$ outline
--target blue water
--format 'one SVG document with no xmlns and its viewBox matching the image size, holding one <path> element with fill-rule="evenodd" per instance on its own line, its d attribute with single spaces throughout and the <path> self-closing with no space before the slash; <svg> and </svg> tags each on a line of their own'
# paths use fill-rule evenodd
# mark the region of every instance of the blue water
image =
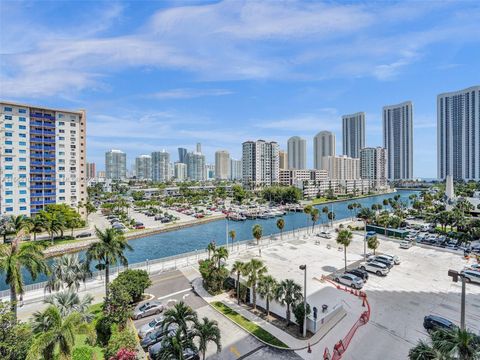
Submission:
<svg viewBox="0 0 480 360">
<path fill-rule="evenodd" d="M 218 244 L 226 244 L 226 220 L 219 220 L 200 225 L 144 237 L 129 241 L 134 251 L 125 253 L 130 264 L 179 254 L 204 249 L 212 239 Z M 257 223 L 261 224 L 264 236 L 279 233 L 276 223 L 278 218 L 266 219 L 248 220 L 241 222 L 228 221 L 229 230 L 236 230 L 236 241 L 252 239 L 252 226 Z M 336 215 L 335 220 L 350 218 L 352 214 L 347 207 L 351 202 L 358 202 L 364 207 L 369 207 L 373 204 L 382 204 L 384 198 L 392 197 L 396 194 L 387 194 L 359 199 L 318 205 L 319 210 L 327 205 Z M 300 212 L 290 212 L 285 215 L 285 231 L 306 227 L 307 216 Z M 398 191 L 402 201 L 409 201 L 408 195 L 419 192 L 403 190 Z M 45 276 L 40 276 L 34 281 L 25 273 L 25 284 L 47 280 Z M 0 278 L 0 290 L 8 289 L 3 274 Z M 326 223 L 326 216 L 321 213 L 321 218 L 317 224 Z M 84 257 L 85 251 L 81 251 L 80 257 Z"/>
</svg>

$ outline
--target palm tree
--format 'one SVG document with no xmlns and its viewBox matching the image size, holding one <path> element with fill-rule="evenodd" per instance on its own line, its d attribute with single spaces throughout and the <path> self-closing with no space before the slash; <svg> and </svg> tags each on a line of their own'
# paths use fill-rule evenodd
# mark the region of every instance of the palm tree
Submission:
<svg viewBox="0 0 480 360">
<path fill-rule="evenodd" d="M 439 350 L 443 353 L 455 359 L 464 360 L 475 359 L 480 353 L 480 342 L 477 336 L 471 332 L 464 329 L 456 328 L 452 330 L 446 330 L 442 329 L 432 333 L 431 336 L 433 347 Z"/>
<path fill-rule="evenodd" d="M 228 251 L 226 247 L 220 247 L 218 248 L 217 248 L 212 257 L 212 261 L 216 262 L 219 264 L 217 266 L 219 270 L 221 265 L 221 260 L 225 260 L 227 259 L 229 254 Z"/>
<path fill-rule="evenodd" d="M 87 334 L 91 340 L 94 339 L 94 333 L 89 325 L 83 320 L 81 315 L 76 312 L 74 312 L 65 317 L 60 313 L 59 309 L 54 306 L 50 306 L 43 312 L 38 312 L 34 313 L 32 327 L 33 331 L 36 336 L 27 356 L 27 360 L 35 360 L 39 359 L 48 360 L 53 360 L 55 357 L 55 351 L 58 344 L 58 351 L 61 359 L 70 359 L 75 340 L 75 334 Z"/>
<path fill-rule="evenodd" d="M 387 211 L 383 211 L 379 216 L 377 220 L 378 224 L 384 227 L 384 235 L 387 236 L 387 228 L 390 222 L 390 215 Z"/>
<path fill-rule="evenodd" d="M 263 229 L 262 229 L 261 225 L 257 224 L 255 224 L 252 229 L 252 233 L 253 237 L 257 240 L 257 245 L 259 245 L 259 242 L 261 238 L 263 233 Z"/>
<path fill-rule="evenodd" d="M 233 248 L 235 237 L 236 239 L 236 234 L 235 230 L 230 230 L 228 234 L 231 239 L 231 242 L 232 246 L 231 247 L 233 252 Z"/>
<path fill-rule="evenodd" d="M 51 266 L 51 275 L 47 282 L 45 290 L 50 292 L 59 290 L 65 287 L 69 289 L 78 290 L 81 282 L 85 283 L 86 279 L 90 277 L 92 274 L 85 261 L 79 259 L 78 254 L 68 254 L 56 259 Z"/>
<path fill-rule="evenodd" d="M 351 214 L 351 218 L 353 221 L 353 211 L 355 208 L 355 203 L 349 203 L 347 207 Z"/>
<path fill-rule="evenodd" d="M 306 215 L 307 216 L 306 218 L 307 232 L 308 234 L 308 222 L 309 216 L 311 213 L 313 208 L 312 205 L 306 205 L 303 210 L 303 211 Z"/>
<path fill-rule="evenodd" d="M 316 222 L 319 220 L 320 212 L 317 208 L 313 208 L 310 215 L 311 215 L 312 225 L 312 234 L 314 231 Z"/>
<path fill-rule="evenodd" d="M 63 317 L 67 316 L 74 312 L 78 312 L 82 317 L 84 321 L 89 322 L 94 318 L 94 315 L 89 312 L 89 308 L 94 298 L 91 294 L 87 294 L 82 298 L 79 297 L 78 293 L 71 290 L 59 292 L 55 294 L 47 296 L 44 300 L 45 304 L 46 303 L 57 307 Z"/>
<path fill-rule="evenodd" d="M 285 220 L 282 218 L 281 218 L 277 220 L 276 225 L 279 230 L 280 230 L 281 236 L 281 240 L 283 240 L 283 230 L 285 226 Z"/>
<path fill-rule="evenodd" d="M 328 206 L 324 206 L 321 211 L 323 215 L 324 214 L 325 214 L 327 222 L 328 222 L 328 216 L 329 210 Z"/>
<path fill-rule="evenodd" d="M 29 229 L 29 221 L 27 217 L 23 215 L 17 215 L 19 216 L 12 215 L 9 220 L 12 230 L 15 235 L 19 234 L 20 231 Z"/>
<path fill-rule="evenodd" d="M 248 263 L 245 264 L 244 269 L 244 273 L 243 271 L 244 276 L 247 276 L 247 286 L 252 287 L 252 302 L 255 311 L 256 309 L 256 293 L 257 283 L 260 277 L 264 275 L 268 271 L 262 260 L 255 259 L 251 259 Z"/>
<path fill-rule="evenodd" d="M 277 288 L 277 292 L 275 298 L 280 304 L 286 306 L 286 322 L 287 326 L 290 324 L 291 308 L 298 303 L 303 299 L 302 287 L 296 283 L 291 279 L 287 279 L 281 281 Z"/>
<path fill-rule="evenodd" d="M 454 360 L 450 357 L 447 357 L 447 355 L 443 354 L 438 350 L 429 345 L 426 341 L 421 340 L 414 348 L 410 349 L 409 354 L 409 359 L 412 360 Z"/>
<path fill-rule="evenodd" d="M 335 220 L 336 216 L 336 215 L 333 211 L 329 211 L 331 212 L 328 212 L 328 218 L 330 221 L 332 229 L 333 227 L 333 221 Z"/>
<path fill-rule="evenodd" d="M 349 230 L 345 229 L 339 231 L 337 237 L 336 242 L 344 247 L 344 251 L 345 269 L 345 273 L 347 270 L 347 248 L 350 244 L 353 238 L 353 235 Z"/>
<path fill-rule="evenodd" d="M 265 275 L 267 276 L 263 276 L 259 279 L 258 286 L 258 293 L 260 297 L 266 301 L 266 313 L 268 317 L 269 315 L 270 302 L 275 299 L 277 291 L 278 284 L 276 280 L 270 275 Z"/>
<path fill-rule="evenodd" d="M 211 255 L 211 253 L 215 253 L 216 245 L 214 241 L 212 241 L 208 244 L 207 248 L 208 254 L 208 258 L 210 261 Z"/>
<path fill-rule="evenodd" d="M 236 274 L 237 277 L 236 284 L 237 303 L 240 304 L 240 276 L 244 271 L 244 269 L 245 263 L 242 262 L 238 260 L 233 264 L 230 274 Z"/>
<path fill-rule="evenodd" d="M 367 248 L 366 239 L 366 228 L 368 223 L 370 223 L 375 216 L 374 212 L 370 209 L 366 207 L 362 207 L 359 212 L 357 216 L 359 218 L 363 220 L 364 222 L 364 256 L 366 261 L 366 246 Z"/>
<path fill-rule="evenodd" d="M 207 317 L 203 317 L 202 322 L 195 323 L 193 330 L 193 337 L 198 339 L 198 349 L 202 354 L 202 359 L 205 360 L 207 348 L 209 342 L 215 342 L 217 349 L 218 354 L 221 350 L 221 337 L 220 330 L 216 321 L 210 321 Z"/>
<path fill-rule="evenodd" d="M 374 254 L 375 255 L 377 247 L 378 248 L 380 244 L 380 243 L 377 237 L 378 236 L 370 236 L 367 241 L 368 248 L 372 250 L 373 250 Z"/>
<path fill-rule="evenodd" d="M 196 347 L 193 341 L 192 336 L 184 336 L 183 332 L 177 330 L 173 336 L 165 336 L 162 341 L 162 349 L 160 355 L 154 360 L 185 360 L 185 350 L 190 349 L 196 352 Z"/>
<path fill-rule="evenodd" d="M 5 273 L 5 281 L 10 287 L 10 300 L 12 310 L 15 320 L 17 316 L 17 295 L 23 296 L 24 291 L 24 285 L 22 268 L 25 268 L 34 281 L 40 273 L 48 274 L 49 272 L 42 250 L 43 246 L 33 242 L 20 245 L 20 238 L 24 235 L 24 230 L 20 230 L 11 244 L 6 244 L 0 245 L 0 273 Z"/>
<path fill-rule="evenodd" d="M 48 212 L 41 210 L 36 217 L 41 217 L 45 229 L 49 234 L 52 245 L 54 244 L 54 235 L 63 230 L 63 220 L 60 215 L 56 212 Z"/>
<path fill-rule="evenodd" d="M 36 237 L 38 233 L 40 233 L 45 230 L 43 229 L 45 228 L 44 219 L 40 216 L 34 216 L 33 218 L 29 218 L 28 221 L 28 231 L 32 233 L 34 237 L 34 241 L 36 241 Z"/>
<path fill-rule="evenodd" d="M 118 262 L 124 266 L 128 266 L 128 261 L 124 254 L 125 250 L 132 250 L 132 248 L 119 230 L 112 228 L 108 228 L 103 231 L 96 227 L 95 228 L 95 232 L 99 241 L 90 245 L 86 253 L 86 265 L 89 269 L 92 261 L 95 260 L 99 262 L 97 269 L 105 269 L 105 289 L 106 299 L 108 299 L 109 271 L 110 265 L 114 265 Z"/>
<path fill-rule="evenodd" d="M 190 324 L 194 324 L 198 321 L 196 312 L 189 306 L 182 301 L 177 303 L 172 307 L 164 312 L 164 318 L 162 324 L 163 329 L 167 329 L 173 324 L 178 327 L 177 332 L 181 332 L 185 336 L 187 336 L 187 332 Z"/>
</svg>

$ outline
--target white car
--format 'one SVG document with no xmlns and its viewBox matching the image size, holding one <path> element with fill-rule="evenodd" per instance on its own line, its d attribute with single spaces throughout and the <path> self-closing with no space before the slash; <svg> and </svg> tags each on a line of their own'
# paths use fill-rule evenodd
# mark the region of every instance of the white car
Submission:
<svg viewBox="0 0 480 360">
<path fill-rule="evenodd" d="M 163 317 L 156 317 L 149 322 L 145 324 L 139 329 L 138 334 L 140 338 L 143 338 L 147 336 L 153 331 L 161 326 L 163 319 Z"/>
<path fill-rule="evenodd" d="M 378 256 L 381 260 L 382 258 L 387 259 L 389 260 L 394 262 L 393 263 L 396 265 L 398 265 L 400 264 L 400 260 L 398 256 L 394 255 L 383 254 Z"/>
<path fill-rule="evenodd" d="M 402 241 L 400 244 L 400 248 L 403 249 L 408 249 L 412 247 L 413 246 L 412 242 L 408 241 Z"/>
<path fill-rule="evenodd" d="M 469 283 L 475 283 L 480 284 L 480 271 L 472 270 L 464 270 L 460 273 L 464 276 L 466 282 Z"/>
<path fill-rule="evenodd" d="M 384 264 L 373 261 L 371 262 L 364 262 L 359 265 L 360 269 L 365 270 L 369 272 L 375 273 L 377 275 L 382 276 L 380 275 L 386 276 L 389 272 L 389 268 Z"/>
<path fill-rule="evenodd" d="M 360 289 L 363 287 L 364 283 L 363 279 L 360 278 L 352 274 L 346 274 L 340 275 L 335 277 L 334 280 L 338 283 L 349 286 L 354 289 Z"/>
<path fill-rule="evenodd" d="M 480 271 L 480 264 L 470 264 L 472 265 L 467 265 L 465 266 L 465 270 L 467 270 Z"/>
<path fill-rule="evenodd" d="M 316 235 L 319 237 L 325 238 L 327 239 L 331 239 L 332 237 L 330 233 L 325 231 L 322 231 Z"/>
</svg>

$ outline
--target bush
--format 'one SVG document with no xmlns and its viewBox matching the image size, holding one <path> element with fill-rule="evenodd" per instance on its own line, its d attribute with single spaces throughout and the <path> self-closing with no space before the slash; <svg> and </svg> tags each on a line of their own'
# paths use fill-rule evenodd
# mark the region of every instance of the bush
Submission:
<svg viewBox="0 0 480 360">
<path fill-rule="evenodd" d="M 95 327 L 97 338 L 97 343 L 103 347 L 107 345 L 110 339 L 111 335 L 111 323 L 110 319 L 104 316 L 101 316 L 97 321 L 95 325 Z"/>
<path fill-rule="evenodd" d="M 299 332 L 302 333 L 303 331 L 303 327 L 305 311 L 305 307 L 303 301 L 294 306 L 293 308 L 293 312 L 295 317 L 296 323 L 298 324 L 299 328 Z M 310 315 L 311 311 L 310 305 L 307 302 L 307 308 L 306 306 L 307 313 L 307 317 Z"/>
<path fill-rule="evenodd" d="M 109 360 L 136 360 L 137 358 L 136 353 L 135 351 L 123 348 L 117 352 L 116 356 L 110 358 Z"/>
<path fill-rule="evenodd" d="M 124 327 L 127 321 L 131 317 L 133 308 L 131 304 L 132 302 L 132 297 L 128 292 L 126 288 L 119 283 L 112 282 L 109 288 L 108 301 L 104 302 L 103 312 L 112 324 L 118 324 L 122 328 Z"/>
<path fill-rule="evenodd" d="M 72 358 L 72 360 L 92 360 L 94 356 L 94 349 L 88 346 L 78 346 L 73 349 Z"/>
<path fill-rule="evenodd" d="M 145 289 L 149 287 L 152 283 L 147 272 L 144 270 L 135 270 L 127 269 L 119 274 L 117 278 L 113 280 L 112 285 L 115 284 L 124 288 L 131 296 L 133 302 L 137 302 L 141 300 Z"/>
<path fill-rule="evenodd" d="M 137 344 L 137 339 L 136 335 L 131 328 L 128 327 L 122 330 L 117 330 L 119 329 L 114 325 L 112 335 L 105 350 L 105 358 L 107 359 L 114 358 L 114 360 L 120 349 L 125 349 L 135 351 Z"/>
<path fill-rule="evenodd" d="M 205 288 L 209 293 L 213 294 L 217 294 L 222 291 L 224 282 L 228 276 L 228 270 L 223 265 L 219 268 L 216 267 L 216 263 L 211 260 L 199 260 L 199 270 L 201 274 Z"/>
</svg>

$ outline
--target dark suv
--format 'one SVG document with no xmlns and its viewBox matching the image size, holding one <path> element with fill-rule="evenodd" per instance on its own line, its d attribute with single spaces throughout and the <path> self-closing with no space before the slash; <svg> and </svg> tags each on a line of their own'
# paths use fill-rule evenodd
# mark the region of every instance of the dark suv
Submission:
<svg viewBox="0 0 480 360">
<path fill-rule="evenodd" d="M 368 280 L 369 276 L 368 272 L 364 270 L 357 268 L 359 269 L 352 269 L 347 271 L 346 273 L 352 274 L 358 277 L 359 277 L 365 281 Z"/>
<path fill-rule="evenodd" d="M 457 326 L 450 321 L 446 319 L 439 316 L 433 315 L 429 315 L 424 317 L 424 321 L 423 324 L 424 328 L 428 331 L 432 331 L 440 329 L 445 329 L 449 330 L 457 328 L 455 327 Z"/>
</svg>

